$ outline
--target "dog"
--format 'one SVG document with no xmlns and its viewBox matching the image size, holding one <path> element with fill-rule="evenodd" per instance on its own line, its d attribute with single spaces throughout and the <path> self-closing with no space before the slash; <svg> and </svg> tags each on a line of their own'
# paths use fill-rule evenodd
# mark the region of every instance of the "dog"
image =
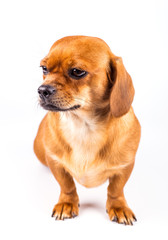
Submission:
<svg viewBox="0 0 168 240">
<path fill-rule="evenodd" d="M 128 206 L 124 194 L 123 189 L 133 169 L 136 154 L 140 139 L 141 131 L 141 127 L 131 105 L 134 97 L 134 89 L 131 77 L 127 72 L 123 64 L 122 58 L 115 56 L 111 51 L 108 45 L 102 40 L 96 37 L 78 36 L 69 36 L 56 41 L 51 48 L 47 56 L 41 61 L 40 65 L 43 71 L 43 84 L 38 88 L 39 100 L 40 104 L 47 112 L 39 127 L 37 135 L 34 141 L 34 151 L 37 157 L 44 165 L 48 166 L 60 186 L 60 194 L 58 203 L 54 207 L 52 215 L 57 220 L 76 217 L 79 212 L 79 200 L 75 185 L 73 178 L 82 185 L 89 188 L 98 186 L 109 180 L 107 195 L 106 210 L 109 216 L 110 220 L 121 224 L 132 225 L 136 218 L 134 213 Z"/>
</svg>

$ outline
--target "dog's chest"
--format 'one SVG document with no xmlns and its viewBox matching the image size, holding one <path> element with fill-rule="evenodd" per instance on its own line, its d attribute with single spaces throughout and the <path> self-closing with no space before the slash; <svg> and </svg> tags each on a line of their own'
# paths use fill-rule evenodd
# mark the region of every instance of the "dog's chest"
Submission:
<svg viewBox="0 0 168 240">
<path fill-rule="evenodd" d="M 95 126 L 89 126 L 89 128 L 86 124 L 80 125 L 74 123 L 76 122 L 68 122 L 70 123 L 65 122 L 67 123 L 63 127 L 64 136 L 66 140 L 71 147 L 72 151 L 69 157 L 69 158 L 68 162 L 67 159 L 62 159 L 64 166 L 68 169 L 72 176 L 76 178 L 77 181 L 83 185 L 88 186 L 97 185 L 98 180 L 97 178 L 103 170 L 102 167 L 100 167 L 98 159 L 97 160 L 98 153 L 101 148 L 104 144 L 105 140 L 103 132 L 104 129 L 98 129 L 97 130 Z"/>
</svg>

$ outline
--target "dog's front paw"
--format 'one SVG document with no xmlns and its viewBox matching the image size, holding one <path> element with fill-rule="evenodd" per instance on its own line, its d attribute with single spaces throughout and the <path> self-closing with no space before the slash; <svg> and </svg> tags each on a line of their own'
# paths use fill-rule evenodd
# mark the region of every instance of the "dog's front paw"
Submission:
<svg viewBox="0 0 168 240">
<path fill-rule="evenodd" d="M 133 225 L 133 222 L 137 220 L 134 214 L 130 208 L 126 207 L 114 208 L 116 207 L 112 207 L 107 211 L 109 216 L 110 220 L 121 224 L 129 225 Z"/>
<path fill-rule="evenodd" d="M 56 220 L 63 220 L 69 218 L 73 218 L 77 216 L 79 212 L 79 210 L 78 206 L 72 203 L 64 202 L 62 203 L 60 203 L 56 204 L 53 210 L 52 217 L 55 217 Z"/>
</svg>

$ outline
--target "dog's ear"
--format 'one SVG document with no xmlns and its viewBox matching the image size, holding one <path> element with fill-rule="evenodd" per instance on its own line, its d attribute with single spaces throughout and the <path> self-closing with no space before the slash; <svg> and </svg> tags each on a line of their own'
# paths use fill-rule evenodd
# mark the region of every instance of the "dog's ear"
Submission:
<svg viewBox="0 0 168 240">
<path fill-rule="evenodd" d="M 110 98 L 110 109 L 113 117 L 119 117 L 127 113 L 129 110 L 131 106 L 134 96 L 134 89 L 131 77 L 130 76 L 127 72 L 124 66 L 121 58 L 117 57 L 112 57 L 109 64 L 108 74 L 107 75 L 109 80 L 112 84 Z"/>
</svg>

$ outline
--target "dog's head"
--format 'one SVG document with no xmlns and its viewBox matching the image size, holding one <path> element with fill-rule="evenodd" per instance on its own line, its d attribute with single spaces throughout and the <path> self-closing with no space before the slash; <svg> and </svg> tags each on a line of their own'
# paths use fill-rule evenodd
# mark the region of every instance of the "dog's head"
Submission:
<svg viewBox="0 0 168 240">
<path fill-rule="evenodd" d="M 51 48 L 48 55 L 42 60 L 40 64 L 43 70 L 43 84 L 39 87 L 38 91 L 40 99 L 40 103 L 43 108 L 50 111 L 88 111 L 92 110 L 96 114 L 102 114 L 110 111 L 113 117 L 119 117 L 129 111 L 134 95 L 134 90 L 131 78 L 127 72 L 122 62 L 122 59 L 113 55 L 110 49 L 104 41 L 98 38 L 81 36 L 73 36 L 71 37 L 66 37 L 55 42 Z"/>
</svg>

